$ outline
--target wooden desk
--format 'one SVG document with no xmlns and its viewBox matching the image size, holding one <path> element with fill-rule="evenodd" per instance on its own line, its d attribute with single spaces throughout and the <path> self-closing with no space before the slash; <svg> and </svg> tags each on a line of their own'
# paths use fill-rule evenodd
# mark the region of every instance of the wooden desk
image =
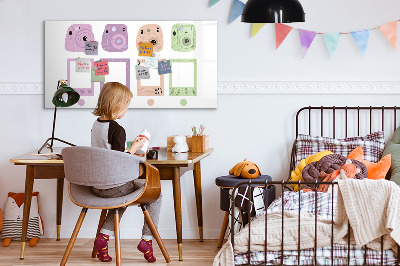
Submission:
<svg viewBox="0 0 400 266">
<path fill-rule="evenodd" d="M 202 204 L 201 179 L 201 172 L 200 161 L 212 153 L 214 149 L 210 149 L 203 153 L 195 153 L 175 154 L 171 152 L 167 152 L 166 149 L 160 149 L 157 160 L 147 160 L 147 162 L 158 168 L 161 180 L 171 180 L 173 184 L 173 191 L 175 214 L 179 260 L 182 260 L 182 222 L 181 195 L 180 178 L 187 170 L 193 170 L 194 185 L 197 211 L 200 241 L 203 241 L 203 227 Z M 57 240 L 60 240 L 60 235 L 62 208 L 64 179 L 63 160 L 54 156 L 49 157 L 36 155 L 37 151 L 32 152 L 10 159 L 10 162 L 16 165 L 26 165 L 25 193 L 21 242 L 21 253 L 20 258 L 23 259 L 26 242 L 26 239 L 34 179 L 46 179 L 57 178 Z M 61 148 L 54 148 L 54 151 L 60 153 Z M 41 153 L 51 152 L 45 150 Z"/>
</svg>

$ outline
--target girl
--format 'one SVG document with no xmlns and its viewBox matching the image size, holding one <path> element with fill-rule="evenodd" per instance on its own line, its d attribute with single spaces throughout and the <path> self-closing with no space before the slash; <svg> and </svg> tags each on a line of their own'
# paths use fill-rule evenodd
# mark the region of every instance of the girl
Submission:
<svg viewBox="0 0 400 266">
<path fill-rule="evenodd" d="M 129 105 L 133 96 L 130 90 L 125 86 L 117 82 L 109 82 L 104 84 L 99 96 L 97 106 L 93 114 L 100 117 L 93 124 L 91 132 L 91 145 L 94 147 L 100 147 L 125 152 L 125 148 L 126 136 L 124 128 L 114 120 L 121 119 L 126 113 Z M 99 260 L 108 262 L 113 260 L 108 253 L 108 241 L 110 236 L 114 236 L 114 225 L 113 216 L 116 210 L 109 210 L 99 235 L 94 242 L 95 247 L 97 250 L 97 256 Z M 136 176 L 133 176 L 130 182 L 115 187 L 93 187 L 92 191 L 94 195 L 105 198 L 120 197 L 131 193 L 136 190 L 141 188 L 145 184 L 135 181 Z M 145 220 L 142 232 L 142 239 L 137 247 L 139 251 L 144 252 L 144 258 L 150 262 L 155 262 L 156 258 L 153 255 L 152 242 L 152 233 L 146 221 Z M 159 216 L 162 198 L 160 194 L 158 200 L 148 205 L 147 207 L 151 215 L 156 226 L 158 226 Z M 136 138 L 128 152 L 136 156 L 143 157 L 146 155 L 137 155 L 136 152 L 143 146 L 146 141 L 144 138 Z M 120 220 L 127 207 L 117 209 L 119 210 Z"/>
</svg>

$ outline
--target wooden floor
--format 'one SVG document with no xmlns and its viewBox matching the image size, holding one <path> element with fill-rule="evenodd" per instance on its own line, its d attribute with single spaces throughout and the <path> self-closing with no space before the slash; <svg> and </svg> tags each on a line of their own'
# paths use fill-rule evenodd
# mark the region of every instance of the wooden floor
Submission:
<svg viewBox="0 0 400 266">
<path fill-rule="evenodd" d="M 154 240 L 153 247 L 157 260 L 155 264 L 150 264 L 143 258 L 143 254 L 136 249 L 136 247 L 140 240 L 121 240 L 122 254 L 122 265 L 170 265 L 168 266 L 177 265 L 212 265 L 213 259 L 219 250 L 216 248 L 217 244 L 217 240 L 204 240 L 204 242 L 199 242 L 199 240 L 183 240 L 183 261 L 178 261 L 178 252 L 176 240 L 163 240 L 165 244 L 172 261 L 170 264 L 166 263 L 156 242 Z M 63 239 L 60 241 L 55 241 L 55 239 L 40 239 L 36 247 L 29 247 L 27 244 L 24 261 L 19 259 L 20 249 L 20 242 L 12 241 L 9 247 L 4 247 L 0 246 L 0 265 L 59 265 L 68 243 L 69 239 Z M 114 246 L 113 239 L 111 239 L 109 248 L 110 254 L 113 258 L 113 263 L 103 263 L 96 259 L 91 258 L 91 253 L 93 245 L 93 240 L 89 239 L 77 239 L 68 261 L 67 265 L 115 265 L 114 259 Z"/>
</svg>

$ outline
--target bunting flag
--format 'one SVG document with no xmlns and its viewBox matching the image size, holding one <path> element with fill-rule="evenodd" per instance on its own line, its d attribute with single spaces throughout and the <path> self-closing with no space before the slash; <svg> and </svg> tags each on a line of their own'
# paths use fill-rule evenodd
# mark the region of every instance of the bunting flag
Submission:
<svg viewBox="0 0 400 266">
<path fill-rule="evenodd" d="M 370 29 L 365 29 L 367 30 L 355 31 L 351 32 L 351 33 L 359 48 L 363 55 L 365 55 L 366 49 L 367 49 L 370 32 Z"/>
<path fill-rule="evenodd" d="M 380 31 L 381 31 L 388 41 L 395 51 L 397 48 L 397 37 L 398 25 L 398 21 L 392 21 L 394 22 L 387 23 L 378 27 Z"/>
<path fill-rule="evenodd" d="M 309 31 L 300 29 L 298 30 L 299 32 L 300 40 L 302 48 L 302 58 L 304 58 L 315 37 L 317 33 L 318 32 Z"/>
<path fill-rule="evenodd" d="M 252 23 L 252 31 L 251 38 L 253 38 L 266 23 Z"/>
<path fill-rule="evenodd" d="M 340 38 L 342 34 L 338 33 L 325 33 L 327 34 L 323 34 L 324 40 L 331 58 L 332 58 L 337 48 L 339 41 Z"/>
<path fill-rule="evenodd" d="M 276 41 L 276 49 L 278 49 L 278 48 L 290 32 L 292 29 L 293 28 L 284 24 L 279 23 L 275 23 Z"/>
<path fill-rule="evenodd" d="M 211 7 L 215 4 L 221 0 L 210 0 L 209 7 Z"/>
<path fill-rule="evenodd" d="M 232 10 L 231 11 L 231 15 L 229 21 L 229 23 L 231 23 L 239 17 L 242 13 L 243 9 L 245 5 L 244 3 L 238 0 L 233 0 Z"/>
</svg>

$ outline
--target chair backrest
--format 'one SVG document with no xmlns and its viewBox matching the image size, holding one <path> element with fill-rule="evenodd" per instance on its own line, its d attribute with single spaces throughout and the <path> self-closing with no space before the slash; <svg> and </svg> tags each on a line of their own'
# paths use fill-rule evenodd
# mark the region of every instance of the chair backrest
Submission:
<svg viewBox="0 0 400 266">
<path fill-rule="evenodd" d="M 65 179 L 72 183 L 80 185 L 101 187 L 104 186 L 116 186 L 121 185 L 139 177 L 139 163 L 145 161 L 142 158 L 123 152 L 94 147 L 88 147 L 76 146 L 74 147 L 63 148 L 62 153 L 64 164 Z"/>
</svg>

